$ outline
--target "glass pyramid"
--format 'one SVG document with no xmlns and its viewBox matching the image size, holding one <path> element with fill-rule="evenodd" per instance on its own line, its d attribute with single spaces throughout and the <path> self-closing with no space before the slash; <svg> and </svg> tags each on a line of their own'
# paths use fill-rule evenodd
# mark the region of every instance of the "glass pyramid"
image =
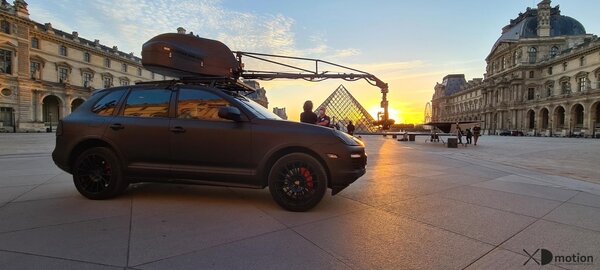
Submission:
<svg viewBox="0 0 600 270">
<path fill-rule="evenodd" d="M 321 105 L 317 107 L 315 113 L 318 113 L 318 109 L 322 107 L 326 107 L 326 113 L 331 119 L 333 125 L 339 126 L 339 130 L 346 131 L 346 127 L 349 121 L 352 121 L 355 127 L 355 133 L 369 133 L 378 131 L 378 127 L 373 124 L 375 121 L 371 115 L 364 108 L 349 92 L 343 85 L 340 85 Z"/>
</svg>

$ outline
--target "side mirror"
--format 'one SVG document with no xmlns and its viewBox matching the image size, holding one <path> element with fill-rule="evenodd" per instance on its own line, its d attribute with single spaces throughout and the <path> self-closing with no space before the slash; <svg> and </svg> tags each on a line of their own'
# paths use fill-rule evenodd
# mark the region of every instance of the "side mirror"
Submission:
<svg viewBox="0 0 600 270">
<path fill-rule="evenodd" d="M 241 114 L 240 110 L 239 109 L 235 107 L 227 106 L 228 107 L 223 107 L 219 108 L 218 115 L 221 118 L 230 120 L 238 122 L 242 121 Z"/>
</svg>

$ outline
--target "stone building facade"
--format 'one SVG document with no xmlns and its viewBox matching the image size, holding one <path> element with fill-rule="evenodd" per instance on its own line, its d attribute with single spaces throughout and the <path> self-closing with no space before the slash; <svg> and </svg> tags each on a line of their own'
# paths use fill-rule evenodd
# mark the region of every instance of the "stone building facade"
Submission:
<svg viewBox="0 0 600 270">
<path fill-rule="evenodd" d="M 481 121 L 482 130 L 487 134 L 495 134 L 507 130 L 517 130 L 530 135 L 553 136 L 595 136 L 600 133 L 600 39 L 595 35 L 587 34 L 583 25 L 573 18 L 562 15 L 558 6 L 552 8 L 550 0 L 543 0 L 534 8 L 528 8 L 525 12 L 520 14 L 502 29 L 502 35 L 494 45 L 486 59 L 487 67 L 483 78 L 466 81 L 463 75 L 449 75 L 434 87 L 435 92 L 432 98 L 432 121 Z"/>
<path fill-rule="evenodd" d="M 256 90 L 256 91 L 245 95 L 249 98 L 253 100 L 266 108 L 268 108 L 269 101 L 266 95 L 266 91 L 265 88 L 260 86 L 260 83 L 254 80 L 245 80 L 242 82 Z"/>
<path fill-rule="evenodd" d="M 273 113 L 277 115 L 281 118 L 285 120 L 289 119 L 288 118 L 285 107 L 282 108 L 276 107 L 273 108 Z"/>
<path fill-rule="evenodd" d="M 115 46 L 111 47 L 100 44 L 99 40 L 90 41 L 79 36 L 77 32 L 68 33 L 53 28 L 50 23 L 41 24 L 29 19 L 28 4 L 22 0 L 15 0 L 12 5 L 2 0 L 0 7 L 0 132 L 5 131 L 29 132 L 44 131 L 58 124 L 58 121 L 69 114 L 82 103 L 89 98 L 94 90 L 146 81 L 172 79 L 152 72 L 143 68 L 140 58 L 131 53 L 124 53 Z M 268 102 L 265 89 L 256 82 L 249 81 L 247 83 L 259 90 L 251 97 L 267 108 Z M 179 31 L 186 32 L 182 27 Z"/>
<path fill-rule="evenodd" d="M 113 86 L 133 84 L 142 81 L 165 79 L 163 75 L 155 74 L 143 68 L 140 59 L 132 54 L 119 51 L 116 46 L 111 48 L 100 44 L 98 40 L 92 41 L 79 37 L 77 32 L 67 33 L 53 28 L 50 23 L 42 24 L 30 20 L 26 1 L 17 0 L 11 5 L 4 0 L 0 5 L 0 121 L 1 129 L 5 131 L 42 131 L 51 125 L 56 125 L 58 120 L 67 115 L 88 98 L 94 90 Z"/>
</svg>

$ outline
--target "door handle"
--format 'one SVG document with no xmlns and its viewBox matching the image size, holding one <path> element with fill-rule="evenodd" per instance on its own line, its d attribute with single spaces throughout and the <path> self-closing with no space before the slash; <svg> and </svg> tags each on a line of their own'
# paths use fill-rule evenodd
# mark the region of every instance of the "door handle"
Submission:
<svg viewBox="0 0 600 270">
<path fill-rule="evenodd" d="M 170 129 L 170 131 L 174 133 L 184 133 L 186 130 L 183 128 L 179 126 L 177 126 Z"/>
<path fill-rule="evenodd" d="M 122 124 L 118 123 L 115 123 L 109 126 L 109 127 L 114 130 L 117 130 L 124 129 L 124 126 Z"/>
</svg>

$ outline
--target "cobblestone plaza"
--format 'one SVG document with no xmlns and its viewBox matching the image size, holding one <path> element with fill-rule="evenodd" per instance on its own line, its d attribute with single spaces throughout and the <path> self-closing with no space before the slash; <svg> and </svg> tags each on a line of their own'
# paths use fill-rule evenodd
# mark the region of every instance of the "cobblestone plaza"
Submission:
<svg viewBox="0 0 600 270">
<path fill-rule="evenodd" d="M 0 265 L 2 269 L 145 269 L 459 269 L 540 269 L 539 265 L 527 256 L 542 248 L 556 255 L 593 256 L 593 264 L 563 264 L 552 262 L 541 269 L 598 269 L 600 238 L 600 180 L 596 173 L 597 155 L 600 151 L 600 140 L 590 139 L 482 136 L 478 145 L 450 149 L 439 143 L 425 143 L 422 136 L 415 142 L 402 142 L 380 136 L 364 136 L 369 156 L 368 173 L 334 198 L 328 195 L 320 205 L 306 213 L 285 212 L 273 202 L 267 190 L 261 190 L 156 184 L 138 184 L 130 187 L 124 195 L 112 200 L 98 201 L 87 200 L 78 194 L 69 175 L 59 170 L 52 162 L 50 153 L 54 145 L 53 134 L 0 134 Z M 540 262 L 540 252 L 532 257 Z"/>
</svg>

